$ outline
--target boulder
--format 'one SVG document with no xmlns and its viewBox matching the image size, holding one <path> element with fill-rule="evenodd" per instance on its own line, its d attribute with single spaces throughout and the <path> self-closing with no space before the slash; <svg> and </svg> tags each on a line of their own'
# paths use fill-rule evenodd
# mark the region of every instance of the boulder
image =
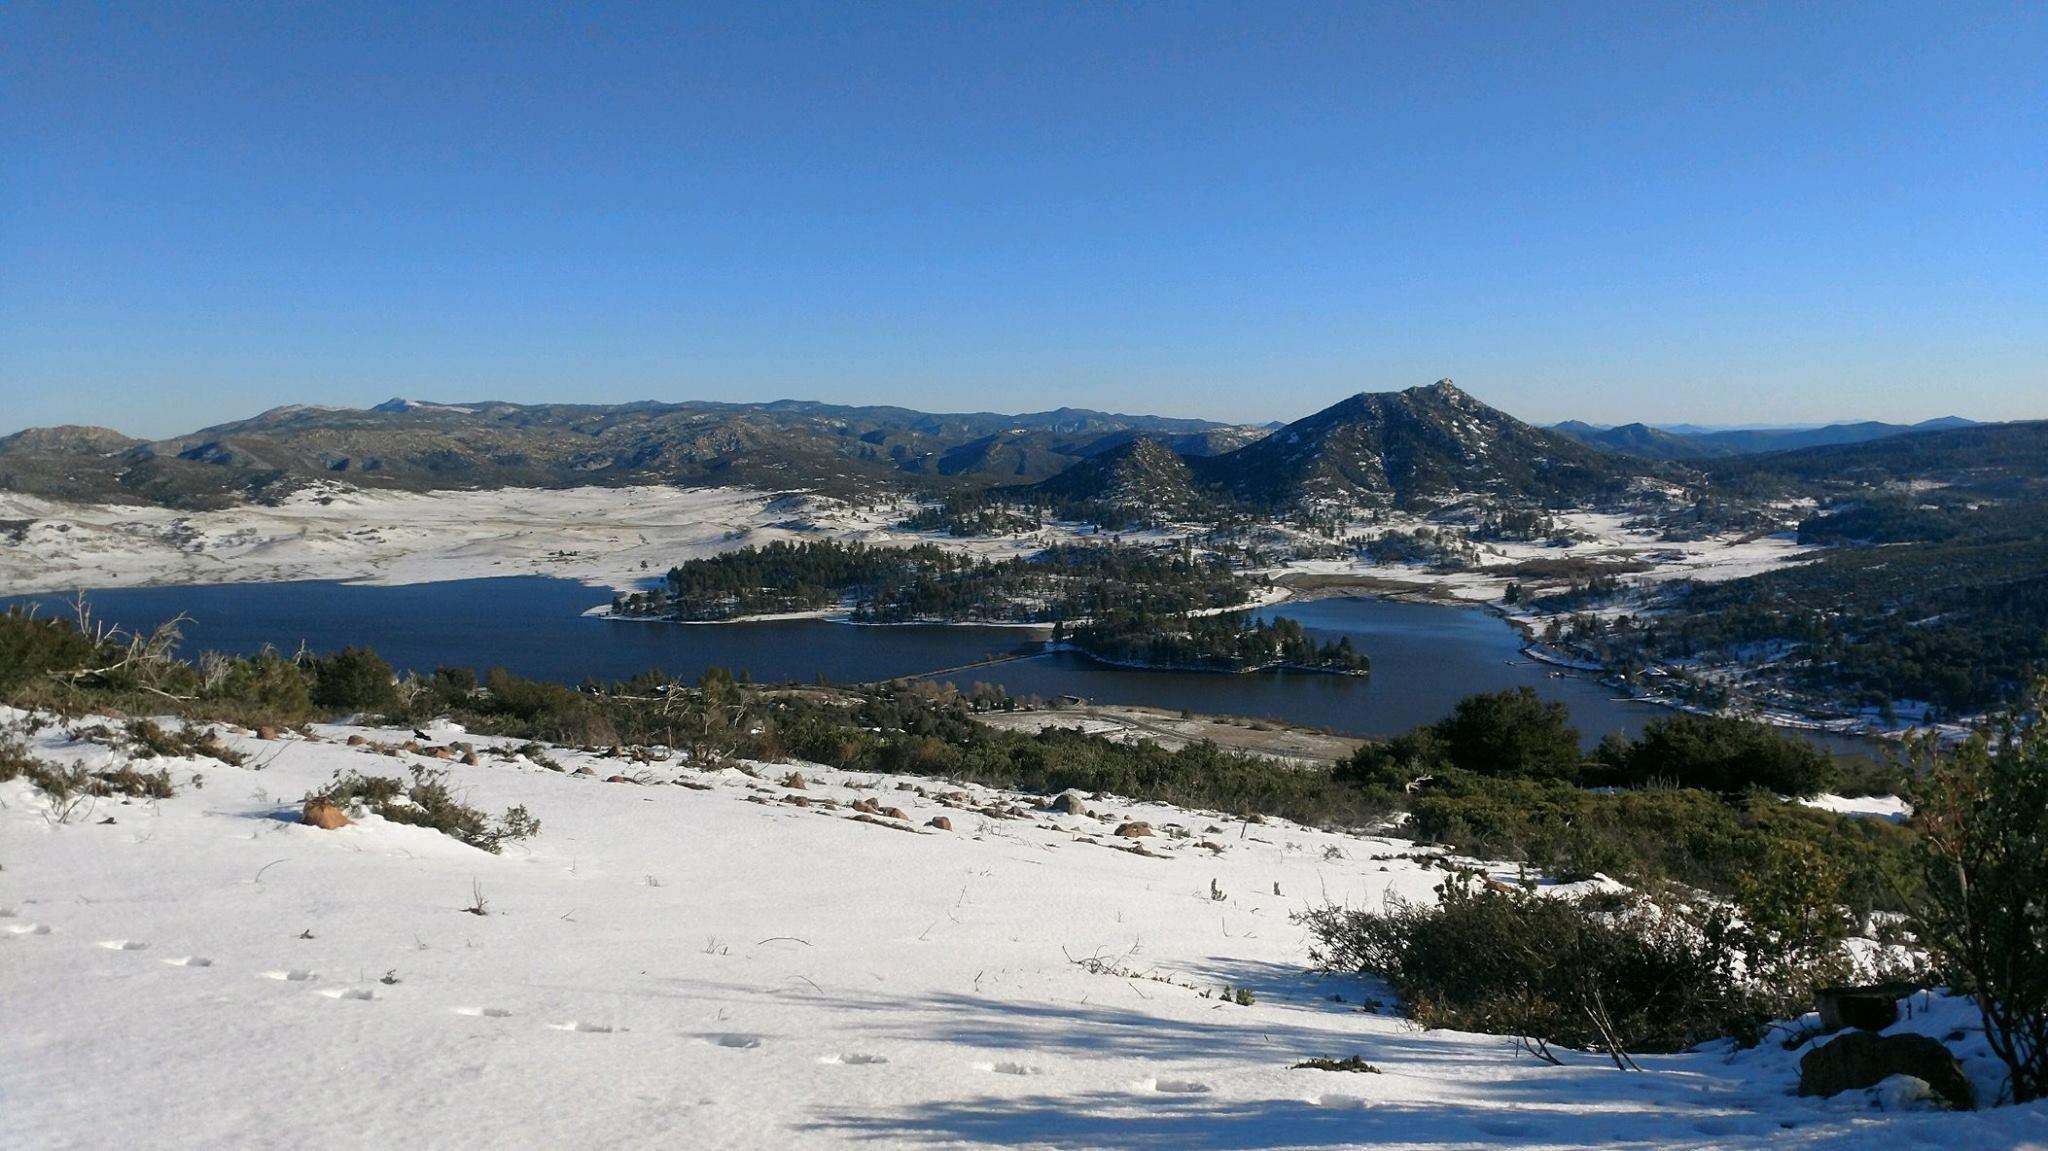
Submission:
<svg viewBox="0 0 2048 1151">
<path fill-rule="evenodd" d="M 794 790 L 806 790 L 808 785 L 804 776 L 798 772 L 792 772 L 780 782 L 783 787 Z"/>
<path fill-rule="evenodd" d="M 1824 1030 L 1831 1033 L 1848 1027 L 1880 1032 L 1898 1020 L 1898 1000 L 1918 989 L 1904 982 L 1872 985 L 1816 988 L 1815 1000 Z"/>
<path fill-rule="evenodd" d="M 1079 794 L 1072 792 L 1065 792 L 1053 800 L 1049 806 L 1049 810 L 1063 814 L 1078 815 L 1087 815 L 1087 809 L 1085 803 Z"/>
<path fill-rule="evenodd" d="M 1127 838 L 1149 837 L 1155 834 L 1149 824 L 1141 821 L 1133 821 L 1121 824 L 1114 830 L 1114 835 Z"/>
<path fill-rule="evenodd" d="M 322 829 L 331 830 L 348 826 L 351 821 L 342 809 L 330 800 L 315 798 L 307 801 L 302 810 L 301 823 Z"/>
<path fill-rule="evenodd" d="M 935 816 L 928 822 L 928 826 L 943 831 L 951 831 L 953 827 L 951 820 L 945 816 Z"/>
<path fill-rule="evenodd" d="M 345 742 L 347 746 L 364 746 L 368 741 L 366 737 L 360 734 L 352 734 L 347 737 Z"/>
<path fill-rule="evenodd" d="M 882 809 L 877 813 L 887 818 L 905 821 L 907 822 L 910 818 L 909 814 L 901 808 L 895 807 Z"/>
<path fill-rule="evenodd" d="M 1974 1092 L 1956 1057 L 1938 1040 L 1922 1034 L 1881 1035 L 1856 1029 L 1808 1052 L 1800 1061 L 1799 1096 L 1831 1096 L 1844 1091 L 1872 1088 L 1895 1076 L 1909 1076 L 1923 1082 L 1945 1106 L 1961 1111 L 1974 1108 Z"/>
<path fill-rule="evenodd" d="M 273 725 L 264 724 L 257 727 L 255 734 L 258 739 L 269 741 L 279 739 L 279 730 Z"/>
</svg>

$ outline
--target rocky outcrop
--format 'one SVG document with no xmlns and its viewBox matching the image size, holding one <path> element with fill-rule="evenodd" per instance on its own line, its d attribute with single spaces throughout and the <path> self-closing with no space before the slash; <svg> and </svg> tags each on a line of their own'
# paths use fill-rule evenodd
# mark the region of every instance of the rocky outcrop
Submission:
<svg viewBox="0 0 2048 1151">
<path fill-rule="evenodd" d="M 1924 1082 L 1944 1106 L 1961 1111 L 1974 1108 L 1974 1090 L 1955 1057 L 1942 1042 L 1922 1034 L 1881 1035 L 1861 1030 L 1851 1031 L 1809 1052 L 1801 1058 L 1798 1094 L 1805 1096 L 1831 1096 L 1844 1091 L 1871 1088 L 1895 1076 L 1908 1076 Z"/>
</svg>

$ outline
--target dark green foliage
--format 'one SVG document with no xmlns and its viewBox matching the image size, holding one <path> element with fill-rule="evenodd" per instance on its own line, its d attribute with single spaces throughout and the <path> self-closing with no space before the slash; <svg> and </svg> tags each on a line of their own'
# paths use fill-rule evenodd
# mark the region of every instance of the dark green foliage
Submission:
<svg viewBox="0 0 2048 1151">
<path fill-rule="evenodd" d="M 1339 1059 L 1324 1057 L 1314 1057 L 1293 1065 L 1291 1069 L 1310 1069 L 1326 1071 L 1377 1074 L 1381 1074 L 1381 1069 L 1358 1056 L 1354 1055 Z"/>
<path fill-rule="evenodd" d="M 215 730 L 187 725 L 175 731 L 167 731 L 152 720 L 132 720 L 127 726 L 128 736 L 138 758 L 194 756 L 212 758 L 230 765 L 239 765 L 246 761 L 246 755 L 222 745 Z"/>
<path fill-rule="evenodd" d="M 1649 789 L 1598 795 L 1557 781 L 1487 778 L 1449 771 L 1409 800 L 1415 834 L 1424 839 L 1451 843 L 1472 856 L 1522 861 L 1563 878 L 1583 878 L 1598 873 L 1640 885 L 1668 879 L 1732 897 L 1746 877 L 1767 866 L 1772 843 L 1789 841 L 1810 845 L 1842 866 L 1840 900 L 1854 911 L 1901 910 L 1915 885 L 1912 830 L 1881 820 L 1851 818 L 1787 803 L 1767 794 L 1753 793 L 1727 800 L 1699 790 Z"/>
<path fill-rule="evenodd" d="M 1454 878 L 1440 886 L 1435 906 L 1393 901 L 1377 913 L 1328 906 L 1299 915 L 1315 937 L 1310 959 L 1325 970 L 1374 974 L 1386 980 L 1415 1020 L 1426 1026 L 1523 1036 L 1582 1049 L 1675 1052 L 1716 1036 L 1754 1035 L 1757 1013 L 1736 976 L 1738 956 L 1724 912 L 1673 903 L 1654 908 L 1641 896 L 1552 897 L 1525 890 L 1499 891 Z"/>
<path fill-rule="evenodd" d="M 930 544 L 893 549 L 825 540 L 793 544 L 780 542 L 691 561 L 671 570 L 662 589 L 616 598 L 614 607 L 619 613 L 685 620 L 720 620 L 756 614 L 841 608 L 861 622 L 895 623 L 927 620 L 1054 623 L 1073 619 L 1105 619 L 1118 615 L 1160 618 L 1241 605 L 1251 597 L 1254 580 L 1234 574 L 1223 559 L 1180 548 L 1145 548 L 1116 545 L 1056 545 L 1031 556 L 994 561 L 955 554 Z"/>
<path fill-rule="evenodd" d="M 1572 779 L 1578 775 L 1582 762 L 1579 731 L 1570 724 L 1568 708 L 1561 703 L 1544 701 L 1527 686 L 1496 693 L 1468 696 L 1456 705 L 1451 715 L 1434 725 L 1433 733 L 1448 765 L 1480 774 L 1523 777 Z"/>
<path fill-rule="evenodd" d="M 167 769 L 147 773 L 131 766 L 95 771 L 76 765 L 66 769 L 36 758 L 18 739 L 0 735 L 0 783 L 25 778 L 54 802 L 61 804 L 78 797 L 105 797 L 122 795 L 153 799 L 169 798 L 176 792 Z"/>
<path fill-rule="evenodd" d="M 1789 796 L 1808 796 L 1830 790 L 1842 775 L 1830 754 L 1806 740 L 1753 721 L 1680 713 L 1652 719 L 1633 743 L 1603 745 L 1599 759 L 1601 782 L 1633 788 L 1654 783 L 1733 794 L 1754 787 Z"/>
<path fill-rule="evenodd" d="M 1285 668 L 1363 674 L 1370 666 L 1367 658 L 1356 651 L 1348 637 L 1317 645 L 1298 622 L 1284 618 L 1267 619 L 1247 613 L 1225 613 L 1202 616 L 1161 616 L 1125 609 L 1067 631 L 1068 641 L 1091 655 L 1105 660 L 1150 666 L 1238 672 Z"/>
<path fill-rule="evenodd" d="M 50 617 L 37 617 L 19 608 L 10 608 L 0 615 L 0 692 L 12 692 L 49 673 L 87 668 L 97 664 L 98 645 L 79 632 L 72 620 Z"/>
<path fill-rule="evenodd" d="M 395 675 L 390 665 L 369 648 L 346 646 L 340 652 L 327 656 L 312 656 L 306 661 L 311 680 L 310 695 L 312 703 L 320 707 L 345 712 L 394 713 L 398 707 Z"/>
<path fill-rule="evenodd" d="M 522 806 L 512 807 L 494 822 L 481 811 L 458 801 L 448 787 L 448 772 L 415 765 L 410 782 L 394 777 L 364 775 L 356 770 L 337 774 L 323 789 L 307 795 L 306 800 L 323 799 L 345 808 L 367 810 L 393 822 L 431 828 L 469 845 L 493 853 L 501 852 L 503 844 L 537 835 L 541 823 Z"/>
<path fill-rule="evenodd" d="M 1995 737 L 1980 735 L 1951 753 L 1923 744 L 1919 755 L 1931 770 L 1916 800 L 1926 828 L 1923 858 L 1927 895 L 1916 916 L 1921 938 L 1933 949 L 1955 985 L 1975 995 L 1992 1049 L 2008 1065 L 2011 1096 L 2017 1103 L 2048 1097 L 2048 901 L 2048 730 L 2036 709 L 2027 721 L 2009 715 Z M 2036 707 L 2048 696 L 2048 683 L 2042 683 L 2030 701 Z"/>
</svg>

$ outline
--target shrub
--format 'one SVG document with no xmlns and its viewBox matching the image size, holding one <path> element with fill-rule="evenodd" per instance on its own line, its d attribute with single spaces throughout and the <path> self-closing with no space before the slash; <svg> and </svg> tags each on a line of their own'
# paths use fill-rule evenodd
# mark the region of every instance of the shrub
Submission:
<svg viewBox="0 0 2048 1151">
<path fill-rule="evenodd" d="M 410 782 L 394 777 L 366 775 L 355 770 L 337 774 L 324 789 L 306 795 L 306 801 L 322 799 L 356 812 L 367 810 L 392 822 L 432 828 L 469 845 L 497 854 L 504 844 L 538 835 L 541 824 L 524 806 L 511 807 L 495 823 L 480 810 L 457 801 L 447 786 L 448 772 L 415 765 Z"/>
<path fill-rule="evenodd" d="M 334 655 L 307 657 L 305 665 L 312 679 L 310 701 L 320 707 L 342 712 L 394 712 L 398 706 L 395 677 L 390 665 L 369 648 L 346 646 Z"/>
<path fill-rule="evenodd" d="M 1583 761 L 1578 730 L 1570 724 L 1568 707 L 1561 703 L 1543 701 L 1527 686 L 1506 691 L 1468 696 L 1456 704 L 1451 715 L 1432 726 L 1433 733 L 1447 763 L 1476 774 L 1569 779 L 1577 777 Z"/>
<path fill-rule="evenodd" d="M 1643 896 L 1550 897 L 1524 890 L 1501 891 L 1454 878 L 1439 887 L 1440 901 L 1432 907 L 1393 899 L 1379 912 L 1326 907 L 1297 915 L 1316 938 L 1310 959 L 1324 970 L 1376 974 L 1387 981 L 1415 1020 L 1423 1025 L 1522 1036 L 1541 1054 L 1546 1043 L 1609 1051 L 1620 1063 L 1627 1051 L 1677 1051 L 1711 1038 L 1732 1034 L 1754 1037 L 1757 1013 L 1736 976 L 1737 958 L 1725 912 L 1672 902 L 1654 906 Z"/>
<path fill-rule="evenodd" d="M 1682 713 L 1651 719 L 1636 742 L 1603 744 L 1599 758 L 1603 781 L 1623 786 L 1640 786 L 1655 782 L 1722 793 L 1738 793 L 1753 787 L 1784 795 L 1806 796 L 1825 791 L 1840 781 L 1842 774 L 1832 756 L 1810 742 L 1754 721 Z"/>
<path fill-rule="evenodd" d="M 2048 1097 L 2048 881 L 2048 732 L 2037 708 L 2048 698 L 2048 682 L 2035 687 L 2031 722 L 2008 714 L 1995 740 L 1981 733 L 1950 754 L 1926 742 L 1917 751 L 1930 770 L 1917 799 L 1917 815 L 1924 825 L 1923 854 L 1927 896 L 1916 917 L 1921 938 L 1933 951 L 1956 987 L 1975 996 L 1991 1048 L 2008 1067 L 2010 1093 L 2017 1103 Z"/>
<path fill-rule="evenodd" d="M 247 756 L 220 743 L 217 733 L 209 728 L 198 728 L 188 725 L 174 731 L 168 731 L 152 720 L 133 720 L 126 726 L 130 743 L 138 758 L 166 757 L 170 758 L 191 756 L 212 758 L 230 765 L 239 765 L 246 762 Z"/>
<path fill-rule="evenodd" d="M 36 617 L 20 607 L 10 607 L 0 615 L 0 692 L 12 692 L 51 672 L 93 667 L 98 646 L 80 632 L 71 620 L 54 617 Z"/>
</svg>

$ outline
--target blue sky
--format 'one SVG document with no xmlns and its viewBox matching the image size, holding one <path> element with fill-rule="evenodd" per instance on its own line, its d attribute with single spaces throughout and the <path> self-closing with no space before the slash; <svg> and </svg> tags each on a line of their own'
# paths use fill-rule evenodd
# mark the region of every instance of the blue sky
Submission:
<svg viewBox="0 0 2048 1151">
<path fill-rule="evenodd" d="M 948 409 L 1035 410 L 1064 404 L 1243 420 L 1299 417 L 1355 391 L 1396 389 L 1445 377 L 1524 418 L 1718 423 L 2048 415 L 2048 4 L 1282 4 L 50 5 L 0 7 L 0 429 L 72 421 L 161 436 L 293 401 L 363 405 L 385 398 L 568 400 L 812 398 Z"/>
</svg>

